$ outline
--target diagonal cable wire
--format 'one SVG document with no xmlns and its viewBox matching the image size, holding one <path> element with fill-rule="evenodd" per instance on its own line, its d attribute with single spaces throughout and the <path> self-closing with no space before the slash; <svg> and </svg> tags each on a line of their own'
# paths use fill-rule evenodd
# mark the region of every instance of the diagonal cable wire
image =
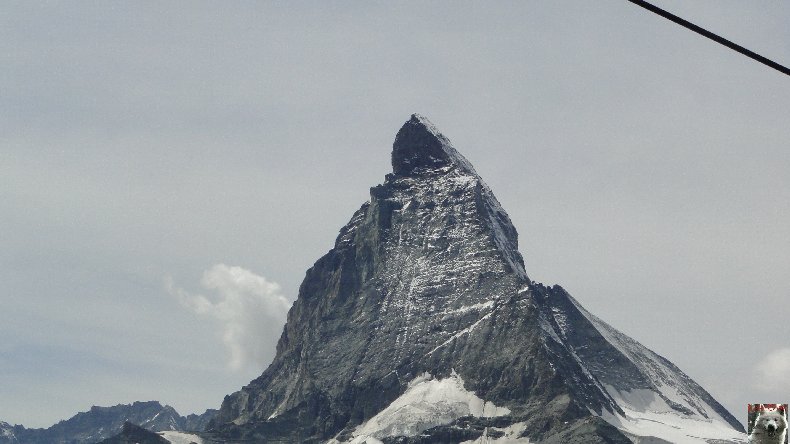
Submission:
<svg viewBox="0 0 790 444">
<path fill-rule="evenodd" d="M 628 1 L 663 17 L 697 33 L 714 41 L 781 72 L 786 75 L 790 75 L 790 69 L 782 65 L 756 53 L 722 37 L 683 19 L 671 13 L 642 0 L 628 0 Z"/>
</svg>

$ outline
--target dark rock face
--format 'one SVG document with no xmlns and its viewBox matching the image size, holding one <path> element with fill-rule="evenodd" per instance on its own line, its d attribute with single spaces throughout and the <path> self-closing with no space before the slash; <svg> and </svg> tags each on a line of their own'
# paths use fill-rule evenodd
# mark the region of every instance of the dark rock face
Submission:
<svg viewBox="0 0 790 444">
<path fill-rule="evenodd" d="M 216 416 L 218 410 L 214 409 L 209 409 L 201 415 L 194 414 L 190 414 L 183 418 L 183 425 L 180 431 L 197 432 L 203 431 L 211 420 Z"/>
<path fill-rule="evenodd" d="M 341 230 L 334 247 L 308 270 L 279 342 L 275 359 L 262 375 L 237 392 L 227 396 L 209 428 L 212 436 L 230 441 L 248 439 L 264 443 L 350 441 L 394 401 L 403 400 L 424 373 L 436 379 L 419 387 L 428 390 L 451 377 L 463 382 L 463 389 L 508 413 L 446 416 L 415 434 L 392 429 L 375 437 L 387 443 L 456 442 L 512 432 L 545 443 L 625 443 L 631 440 L 599 415 L 616 418 L 624 413 L 614 396 L 633 389 L 651 390 L 666 382 L 677 386 L 688 402 L 677 403 L 678 413 L 706 415 L 718 411 L 736 430 L 742 427 L 718 403 L 671 364 L 586 312 L 559 287 L 547 288 L 528 279 L 518 247 L 517 233 L 505 211 L 468 161 L 424 118 L 414 114 L 397 134 L 392 155 L 393 171 Z M 665 396 L 669 404 L 678 399 Z"/>
<path fill-rule="evenodd" d="M 133 424 L 129 422 L 124 422 L 121 433 L 110 438 L 101 441 L 97 444 L 169 444 L 170 442 L 157 434 L 146 429 Z"/>
<path fill-rule="evenodd" d="M 600 418 L 596 417 L 587 417 L 576 421 L 566 426 L 564 430 L 547 438 L 543 443 L 546 444 L 630 444 L 632 441 L 624 436 L 620 431 Z"/>
<path fill-rule="evenodd" d="M 428 169 L 437 169 L 447 167 L 453 167 L 467 174 L 476 174 L 471 164 L 452 147 L 450 141 L 445 137 L 429 122 L 424 117 L 414 114 L 397 133 L 393 147 L 392 158 L 393 173 L 400 176 L 410 176 L 417 175 Z"/>
</svg>

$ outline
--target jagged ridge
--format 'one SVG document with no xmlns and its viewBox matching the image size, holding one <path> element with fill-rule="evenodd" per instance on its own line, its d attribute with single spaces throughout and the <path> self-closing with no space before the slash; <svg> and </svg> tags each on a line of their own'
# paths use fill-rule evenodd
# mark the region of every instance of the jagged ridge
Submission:
<svg viewBox="0 0 790 444">
<path fill-rule="evenodd" d="M 163 405 L 157 401 L 139 401 L 132 404 L 121 404 L 109 407 L 93 406 L 88 412 L 81 412 L 46 429 L 41 428 L 31 429 L 18 425 L 12 427 L 5 423 L 0 422 L 0 444 L 92 444 L 111 437 L 121 432 L 125 423 L 129 422 L 152 431 L 201 431 L 215 414 L 216 410 L 210 409 L 201 415 L 191 414 L 185 417 L 179 415 L 177 411 L 168 405 Z"/>
</svg>

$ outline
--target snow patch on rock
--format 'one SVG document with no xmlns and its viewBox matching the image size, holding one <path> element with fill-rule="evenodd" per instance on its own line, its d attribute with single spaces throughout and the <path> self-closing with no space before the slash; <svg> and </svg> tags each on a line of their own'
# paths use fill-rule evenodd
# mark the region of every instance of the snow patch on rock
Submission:
<svg viewBox="0 0 790 444">
<path fill-rule="evenodd" d="M 193 443 L 198 444 L 206 444 L 199 436 L 192 434 L 182 432 L 172 431 L 165 431 L 158 433 L 172 444 L 189 444 Z"/>
<path fill-rule="evenodd" d="M 415 436 L 424 431 L 433 427 L 450 424 L 457 419 L 465 416 L 492 417 L 510 415 L 510 410 L 505 407 L 499 407 L 478 397 L 472 392 L 465 389 L 463 380 L 454 370 L 449 378 L 437 379 L 427 373 L 413 379 L 404 393 L 378 414 L 356 428 L 349 443 L 356 444 L 377 444 L 381 438 L 392 436 Z"/>
<path fill-rule="evenodd" d="M 465 441 L 459 444 L 530 444 L 530 440 L 528 438 L 519 436 L 526 430 L 526 424 L 522 422 L 519 422 L 505 428 L 486 428 L 483 434 L 478 438 L 474 440 Z M 505 434 L 498 437 L 493 437 L 489 436 L 489 430 L 494 430 Z"/>
</svg>

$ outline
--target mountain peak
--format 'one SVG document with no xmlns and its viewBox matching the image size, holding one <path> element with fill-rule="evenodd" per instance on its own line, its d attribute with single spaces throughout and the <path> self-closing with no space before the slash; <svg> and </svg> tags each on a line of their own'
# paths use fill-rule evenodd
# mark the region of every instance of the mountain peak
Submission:
<svg viewBox="0 0 790 444">
<path fill-rule="evenodd" d="M 426 118 L 414 113 L 398 132 L 391 153 L 394 173 L 386 175 L 384 183 L 371 188 L 370 200 L 362 205 L 340 231 L 334 246 L 306 272 L 269 368 L 242 389 L 226 397 L 207 430 L 215 436 L 260 442 L 358 443 L 363 442 L 478 442 L 501 437 L 510 442 L 617 444 L 631 443 L 629 436 L 670 443 L 743 442 L 739 422 L 700 387 L 668 361 L 594 317 L 558 286 L 547 288 L 528 279 L 518 247 L 516 229 L 488 186 L 443 134 Z"/>
<path fill-rule="evenodd" d="M 425 170 L 432 170 L 449 167 L 455 167 L 467 173 L 476 174 L 474 169 L 467 159 L 455 150 L 449 139 L 442 134 L 433 123 L 420 114 L 412 114 L 410 119 L 401 127 L 397 134 L 393 145 L 392 160 L 393 171 L 396 175 L 405 176 L 416 175 Z"/>
</svg>

